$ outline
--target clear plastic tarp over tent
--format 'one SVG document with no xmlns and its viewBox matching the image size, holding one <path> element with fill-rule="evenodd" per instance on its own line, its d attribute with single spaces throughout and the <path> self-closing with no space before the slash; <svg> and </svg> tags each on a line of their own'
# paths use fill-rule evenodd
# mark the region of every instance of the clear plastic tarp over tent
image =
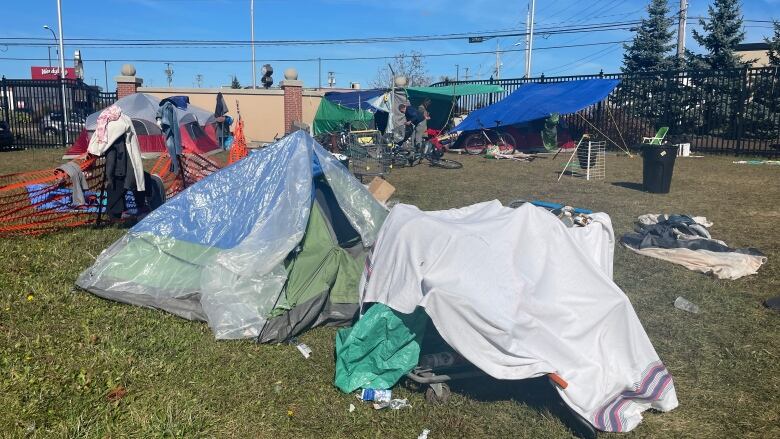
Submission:
<svg viewBox="0 0 780 439">
<path fill-rule="evenodd" d="M 218 339 L 259 337 L 280 300 L 290 273 L 285 261 L 304 239 L 316 196 L 314 177 L 325 179 L 340 210 L 360 237 L 364 247 L 372 247 L 387 212 L 346 168 L 304 131 L 299 131 L 207 177 L 179 194 L 151 213 L 99 256 L 92 267 L 83 272 L 76 282 L 78 286 L 104 298 L 167 311 L 185 318 L 206 321 Z"/>
</svg>

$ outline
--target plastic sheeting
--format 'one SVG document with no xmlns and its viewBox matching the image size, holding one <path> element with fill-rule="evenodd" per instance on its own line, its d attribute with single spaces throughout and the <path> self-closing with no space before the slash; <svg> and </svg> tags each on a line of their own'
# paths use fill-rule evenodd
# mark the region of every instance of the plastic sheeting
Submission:
<svg viewBox="0 0 780 439">
<path fill-rule="evenodd" d="M 606 98 L 618 85 L 621 81 L 610 79 L 587 79 L 582 80 L 548 83 L 534 83 L 523 85 L 500 101 L 486 107 L 472 111 L 461 123 L 451 130 L 451 132 L 465 131 L 506 126 L 545 118 L 554 113 L 562 115 L 573 113 L 599 102 Z"/>
<path fill-rule="evenodd" d="M 162 309 L 186 318 L 206 320 L 218 339 L 232 339 L 258 336 L 277 301 L 288 276 L 282 261 L 302 240 L 312 204 L 314 164 L 318 164 L 345 215 L 368 247 L 374 242 L 387 212 L 353 176 L 332 156 L 303 131 L 299 131 L 194 184 L 150 214 L 98 257 L 94 265 L 81 274 L 76 284 L 100 296 L 127 303 Z"/>
<path fill-rule="evenodd" d="M 334 103 L 327 99 L 322 99 L 318 107 L 312 126 L 315 135 L 340 131 L 344 129 L 345 124 L 351 124 L 357 127 L 357 129 L 368 129 L 372 124 L 374 117 L 373 113 L 365 110 L 358 110 L 345 107 Z"/>
<path fill-rule="evenodd" d="M 403 376 L 417 365 L 421 349 L 420 344 L 423 338 L 428 319 L 423 310 L 419 309 L 410 314 L 402 314 L 382 304 L 374 304 L 353 327 L 339 330 L 336 339 L 336 360 L 334 384 L 345 393 L 352 392 L 360 388 L 389 389 Z"/>
<path fill-rule="evenodd" d="M 324 97 L 332 103 L 355 110 L 365 110 L 374 111 L 377 109 L 368 102 L 382 95 L 388 90 L 382 89 L 366 89 L 362 90 L 357 90 L 341 92 L 327 92 Z"/>
</svg>

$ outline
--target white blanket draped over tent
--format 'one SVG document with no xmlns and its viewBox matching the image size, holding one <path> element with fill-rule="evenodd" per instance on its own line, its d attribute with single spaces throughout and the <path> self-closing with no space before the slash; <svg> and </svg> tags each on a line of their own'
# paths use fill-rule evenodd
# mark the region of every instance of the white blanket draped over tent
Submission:
<svg viewBox="0 0 780 439">
<path fill-rule="evenodd" d="M 671 376 L 660 361 L 629 300 L 611 278 L 614 237 L 609 217 L 604 213 L 593 214 L 594 222 L 583 228 L 568 228 L 550 212 L 528 204 L 514 210 L 493 201 L 446 211 L 424 212 L 410 205 L 396 205 L 382 227 L 373 255 L 364 273 L 362 302 L 381 302 L 400 312 L 411 313 L 418 306 L 423 307 L 446 342 L 477 367 L 497 379 L 523 379 L 555 372 L 568 383 L 568 388 L 559 390 L 565 402 L 601 431 L 630 431 L 642 420 L 641 413 L 649 408 L 665 411 L 675 408 L 678 404 Z"/>
</svg>

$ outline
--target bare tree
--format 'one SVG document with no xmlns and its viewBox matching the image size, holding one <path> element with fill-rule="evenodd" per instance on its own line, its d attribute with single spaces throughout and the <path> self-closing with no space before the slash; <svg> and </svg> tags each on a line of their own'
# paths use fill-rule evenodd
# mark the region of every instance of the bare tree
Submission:
<svg viewBox="0 0 780 439">
<path fill-rule="evenodd" d="M 391 62 L 392 70 L 396 76 L 401 75 L 406 76 L 409 82 L 408 86 L 426 86 L 430 84 L 432 79 L 429 75 L 425 66 L 422 54 L 415 50 L 408 54 L 404 52 L 395 56 Z M 377 75 L 371 85 L 375 88 L 388 88 L 392 86 L 392 80 L 393 74 L 389 67 L 385 66 L 377 70 Z"/>
</svg>

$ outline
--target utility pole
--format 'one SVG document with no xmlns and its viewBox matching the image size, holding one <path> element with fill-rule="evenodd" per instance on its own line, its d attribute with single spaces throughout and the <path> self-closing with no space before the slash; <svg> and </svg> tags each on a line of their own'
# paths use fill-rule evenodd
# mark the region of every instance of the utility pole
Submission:
<svg viewBox="0 0 780 439">
<path fill-rule="evenodd" d="M 457 64 L 455 65 L 456 69 L 456 82 L 460 81 L 459 80 L 459 64 Z"/>
<path fill-rule="evenodd" d="M 530 25 L 530 6 L 527 11 L 525 26 L 525 37 L 524 60 L 524 78 L 528 78 L 528 71 L 529 69 L 528 64 L 530 49 L 530 37 L 529 39 L 530 33 L 529 27 Z"/>
<path fill-rule="evenodd" d="M 167 67 L 165 71 L 164 71 L 166 75 L 169 89 L 172 85 L 173 74 L 174 72 L 172 68 L 172 63 L 165 63 Z"/>
<path fill-rule="evenodd" d="M 680 7 L 678 21 L 678 30 L 677 34 L 678 38 L 677 47 L 677 54 L 678 60 L 682 60 L 685 54 L 686 25 L 687 14 L 688 4 L 687 0 L 680 0 Z"/>
<path fill-rule="evenodd" d="M 257 80 L 255 60 L 255 45 L 254 22 L 254 0 L 250 0 L 250 8 L 251 30 L 251 41 L 252 63 L 252 81 L 253 89 L 257 88 L 256 80 Z"/>
<path fill-rule="evenodd" d="M 468 81 L 470 78 L 469 71 L 469 67 L 465 67 L 465 72 L 464 77 L 465 81 Z"/>
<path fill-rule="evenodd" d="M 329 71 L 328 74 L 328 85 L 331 89 L 332 88 L 335 86 L 336 80 L 335 76 L 335 72 L 331 71 Z"/>
<path fill-rule="evenodd" d="M 318 57 L 318 89 L 321 89 L 322 87 L 322 67 L 321 58 Z"/>
<path fill-rule="evenodd" d="M 535 13 L 535 0 L 530 0 L 528 8 L 526 28 L 526 50 L 525 71 L 524 75 L 526 78 L 530 78 L 532 74 L 532 62 L 533 40 Z"/>
<path fill-rule="evenodd" d="M 105 84 L 105 89 L 107 93 L 109 89 L 108 86 L 108 76 L 107 72 L 108 70 L 107 66 L 108 62 L 107 60 L 104 60 L 104 66 Z"/>
<path fill-rule="evenodd" d="M 203 75 L 201 74 L 196 74 L 196 79 L 197 87 L 200 88 L 202 87 L 203 77 Z"/>
<path fill-rule="evenodd" d="M 495 71 L 495 79 L 500 79 L 501 60 L 500 59 L 500 43 L 497 39 L 497 42 L 495 67 L 494 73 Z"/>
</svg>

